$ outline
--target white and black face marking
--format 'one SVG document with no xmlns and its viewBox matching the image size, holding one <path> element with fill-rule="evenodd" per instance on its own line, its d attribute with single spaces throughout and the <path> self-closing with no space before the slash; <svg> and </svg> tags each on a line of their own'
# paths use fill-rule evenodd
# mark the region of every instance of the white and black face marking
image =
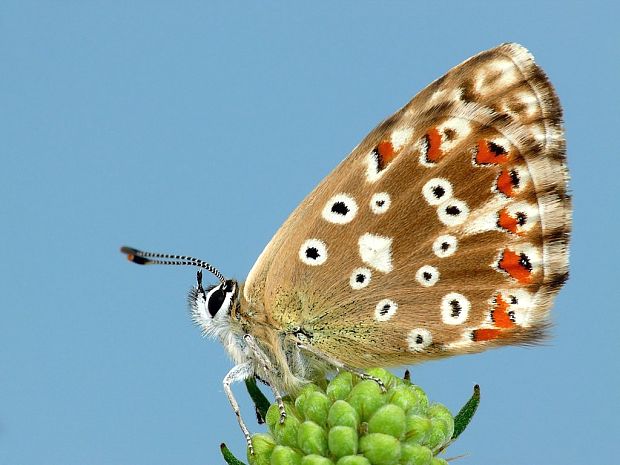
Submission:
<svg viewBox="0 0 620 465">
<path fill-rule="evenodd" d="M 201 274 L 199 271 L 198 276 L 198 285 L 190 291 L 189 298 L 193 320 L 207 332 L 216 331 L 221 324 L 228 320 L 233 305 L 237 298 L 238 288 L 237 282 L 233 280 L 227 280 L 223 283 L 209 287 L 205 290 L 202 286 Z"/>
<path fill-rule="evenodd" d="M 206 292 L 206 306 L 209 313 L 213 319 L 219 312 L 229 313 L 231 308 L 234 296 L 236 292 L 236 284 L 231 280 L 227 280 L 225 283 L 214 286 Z"/>
</svg>

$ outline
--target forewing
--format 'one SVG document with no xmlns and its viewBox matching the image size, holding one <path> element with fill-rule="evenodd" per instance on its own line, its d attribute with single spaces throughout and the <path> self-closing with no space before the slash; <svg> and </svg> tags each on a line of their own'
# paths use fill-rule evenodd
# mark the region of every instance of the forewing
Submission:
<svg viewBox="0 0 620 465">
<path fill-rule="evenodd" d="M 251 271 L 244 290 L 245 297 L 257 311 L 265 312 L 279 329 L 303 328 L 313 345 L 329 355 L 359 367 L 411 363 L 422 359 L 483 350 L 493 345 L 536 342 L 544 334 L 553 297 L 567 277 L 570 212 L 560 105 L 551 85 L 528 51 L 516 44 L 505 44 L 469 59 L 426 88 L 398 112 L 375 128 L 351 154 L 301 203 L 272 239 Z"/>
</svg>

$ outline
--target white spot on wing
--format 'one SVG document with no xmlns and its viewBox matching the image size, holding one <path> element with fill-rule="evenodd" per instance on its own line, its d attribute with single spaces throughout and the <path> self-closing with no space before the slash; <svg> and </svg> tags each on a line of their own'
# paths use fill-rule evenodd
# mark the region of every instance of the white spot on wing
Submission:
<svg viewBox="0 0 620 465">
<path fill-rule="evenodd" d="M 498 230 L 497 223 L 497 212 L 511 201 L 503 196 L 498 195 L 493 198 L 475 210 L 469 215 L 471 219 L 464 227 L 465 234 L 470 235 L 493 230 Z"/>
<path fill-rule="evenodd" d="M 469 209 L 464 201 L 456 199 L 452 199 L 440 205 L 437 210 L 439 220 L 444 224 L 448 226 L 456 226 L 464 223 L 469 215 Z"/>
<path fill-rule="evenodd" d="M 526 202 L 516 202 L 508 205 L 506 208 L 507 213 L 512 217 L 516 218 L 520 215 L 524 215 L 525 221 L 523 225 L 518 225 L 517 230 L 519 233 L 529 231 L 532 227 L 538 223 L 539 219 L 539 212 L 537 206 L 535 206 Z"/>
<path fill-rule="evenodd" d="M 403 146 L 407 144 L 411 136 L 412 132 L 410 129 L 396 129 L 391 135 L 391 142 L 393 147 L 395 151 L 399 151 Z"/>
<path fill-rule="evenodd" d="M 451 184 L 446 178 L 434 178 L 426 182 L 422 189 L 422 193 L 426 201 L 431 205 L 435 206 L 447 201 L 453 196 L 453 189 Z"/>
<path fill-rule="evenodd" d="M 373 149 L 366 155 L 365 162 L 367 166 L 366 171 L 366 177 L 369 182 L 375 182 L 385 173 L 386 169 L 379 171 L 378 158 L 378 154 L 375 153 Z"/>
<path fill-rule="evenodd" d="M 353 289 L 358 290 L 363 288 L 369 285 L 371 278 L 372 274 L 370 269 L 361 267 L 354 270 L 351 275 L 349 280 L 350 285 Z"/>
<path fill-rule="evenodd" d="M 422 286 L 426 287 L 430 287 L 437 283 L 439 279 L 440 274 L 438 270 L 434 267 L 429 265 L 423 265 L 416 273 L 416 279 Z"/>
<path fill-rule="evenodd" d="M 376 305 L 375 312 L 375 319 L 380 322 L 384 322 L 389 320 L 397 312 L 398 306 L 395 302 L 389 299 L 383 299 Z"/>
<path fill-rule="evenodd" d="M 443 258 L 448 257 L 452 255 L 456 252 L 457 246 L 457 240 L 455 236 L 451 235 L 441 235 L 434 241 L 433 246 L 433 251 L 437 257 Z"/>
<path fill-rule="evenodd" d="M 461 142 L 471 133 L 472 127 L 470 122 L 464 118 L 451 118 L 440 124 L 437 128 L 440 134 L 442 134 L 442 139 L 441 148 L 444 153 L 451 151 L 455 146 Z M 446 130 L 455 132 L 456 136 L 451 140 L 447 140 L 445 133 Z"/>
<path fill-rule="evenodd" d="M 313 266 L 322 265 L 326 261 L 328 256 L 326 244 L 321 240 L 312 238 L 305 241 L 301 246 L 299 250 L 299 257 L 302 262 L 308 265 Z"/>
<path fill-rule="evenodd" d="M 419 156 L 419 163 L 426 167 L 433 167 L 437 164 L 427 161 L 428 152 L 430 148 L 429 142 L 425 134 L 420 139 L 417 144 L 418 149 L 420 153 Z"/>
<path fill-rule="evenodd" d="M 522 105 L 526 106 L 524 110 L 527 117 L 531 117 L 535 115 L 538 111 L 539 107 L 539 103 L 536 95 L 530 92 L 521 92 L 516 95 Z"/>
<path fill-rule="evenodd" d="M 338 224 L 346 224 L 353 220 L 359 210 L 356 202 L 350 195 L 343 193 L 339 193 L 328 200 L 322 211 L 322 216 L 327 222 Z"/>
<path fill-rule="evenodd" d="M 366 233 L 359 238 L 358 243 L 360 256 L 363 262 L 381 272 L 386 273 L 390 272 L 393 267 L 391 250 L 392 238 Z"/>
<path fill-rule="evenodd" d="M 514 322 L 520 326 L 527 327 L 531 323 L 534 306 L 531 294 L 523 289 L 511 289 L 509 290 L 504 290 L 500 291 L 504 301 L 509 304 L 508 312 L 513 312 L 514 316 Z"/>
<path fill-rule="evenodd" d="M 464 323 L 467 319 L 471 305 L 468 299 L 461 294 L 453 292 L 443 296 L 441 304 L 441 314 L 443 322 L 450 325 L 455 325 Z"/>
<path fill-rule="evenodd" d="M 431 333 L 427 329 L 421 328 L 416 328 L 409 332 L 407 338 L 408 346 L 410 351 L 417 352 L 425 350 L 432 342 L 432 337 Z"/>
<path fill-rule="evenodd" d="M 370 203 L 370 207 L 372 212 L 376 214 L 383 214 L 389 209 L 391 202 L 390 196 L 385 192 L 377 193 L 372 196 Z"/>
<path fill-rule="evenodd" d="M 499 89 L 508 87 L 512 84 L 516 83 L 518 79 L 516 68 L 514 64 L 511 60 L 505 59 L 499 60 L 491 62 L 489 66 L 493 71 L 500 74 L 500 76 L 497 81 L 493 82 L 493 87 Z"/>
</svg>

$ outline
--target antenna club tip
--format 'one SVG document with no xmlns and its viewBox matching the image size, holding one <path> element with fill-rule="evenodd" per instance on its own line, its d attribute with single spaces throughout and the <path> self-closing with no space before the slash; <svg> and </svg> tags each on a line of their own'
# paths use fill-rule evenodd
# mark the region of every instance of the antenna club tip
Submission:
<svg viewBox="0 0 620 465">
<path fill-rule="evenodd" d="M 137 249 L 126 246 L 123 246 L 120 248 L 120 252 L 127 255 L 135 255 L 138 251 Z"/>
<path fill-rule="evenodd" d="M 122 253 L 127 255 L 127 259 L 131 262 L 138 264 L 145 264 L 149 261 L 148 260 L 138 255 L 140 254 L 139 250 L 130 247 L 124 246 L 120 249 L 121 253 Z"/>
</svg>

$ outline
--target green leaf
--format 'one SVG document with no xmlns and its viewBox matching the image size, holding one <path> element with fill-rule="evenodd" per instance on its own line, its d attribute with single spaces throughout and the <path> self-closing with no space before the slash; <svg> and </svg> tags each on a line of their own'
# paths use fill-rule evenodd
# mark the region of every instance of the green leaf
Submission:
<svg viewBox="0 0 620 465">
<path fill-rule="evenodd" d="M 230 451 L 224 443 L 223 442 L 220 446 L 221 451 L 223 456 L 225 460 L 228 465 L 245 465 L 245 464 L 235 457 Z"/>
<path fill-rule="evenodd" d="M 250 396 L 255 404 L 257 411 L 263 419 L 265 419 L 270 405 L 269 401 L 258 387 L 255 379 L 256 378 L 252 377 L 245 380 L 246 387 Z"/>
<path fill-rule="evenodd" d="M 454 431 L 452 435 L 452 440 L 455 440 L 466 428 L 470 422 L 476 411 L 480 402 L 480 389 L 479 385 L 474 385 L 474 391 L 471 397 L 461 409 L 454 419 Z"/>
</svg>

